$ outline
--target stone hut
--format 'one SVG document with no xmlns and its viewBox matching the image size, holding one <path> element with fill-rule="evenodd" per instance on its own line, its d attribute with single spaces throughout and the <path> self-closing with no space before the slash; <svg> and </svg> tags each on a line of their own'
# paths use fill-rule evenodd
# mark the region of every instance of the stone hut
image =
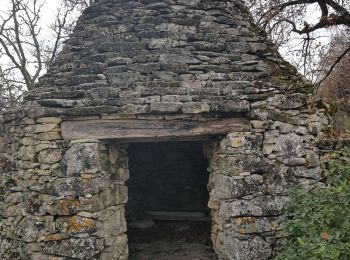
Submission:
<svg viewBox="0 0 350 260">
<path fill-rule="evenodd" d="M 290 187 L 300 184 L 308 188 L 317 185 L 321 172 L 317 143 L 328 122 L 324 111 L 313 99 L 306 81 L 287 63 L 282 60 L 275 48 L 254 24 L 249 12 L 241 0 L 99 0 L 82 13 L 74 32 L 56 61 L 34 90 L 27 93 L 20 109 L 8 113 L 3 117 L 1 142 L 0 209 L 0 259 L 65 260 L 82 259 L 117 260 L 128 259 L 131 246 L 130 222 L 146 218 L 150 222 L 169 220 L 186 220 L 199 221 L 207 227 L 212 250 L 219 260 L 260 260 L 273 258 L 281 248 L 284 235 L 281 225 L 282 211 Z M 144 237 L 157 235 L 155 230 Z"/>
</svg>

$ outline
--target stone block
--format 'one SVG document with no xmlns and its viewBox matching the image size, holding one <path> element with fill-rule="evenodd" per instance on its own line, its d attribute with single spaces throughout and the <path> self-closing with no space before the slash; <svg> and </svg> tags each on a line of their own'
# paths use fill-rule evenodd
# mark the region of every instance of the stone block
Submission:
<svg viewBox="0 0 350 260">
<path fill-rule="evenodd" d="M 57 256 L 67 257 L 79 259 L 81 260 L 86 259 L 92 259 L 102 252 L 103 248 L 103 239 L 97 239 L 94 237 L 83 237 L 81 238 L 72 238 L 64 240 L 54 241 L 50 241 L 41 243 L 44 253 Z"/>
<path fill-rule="evenodd" d="M 157 102 L 159 103 L 155 103 L 151 104 L 151 112 L 160 113 L 173 113 L 180 112 L 182 108 L 182 103 L 163 102 L 162 102 Z"/>
<path fill-rule="evenodd" d="M 217 174 L 212 177 L 209 183 L 210 194 L 217 200 L 229 199 L 240 198 L 249 195 L 257 193 L 263 190 L 263 185 L 255 183 L 256 184 L 249 184 L 242 180 L 236 180 L 235 178 L 227 176 L 221 174 Z"/>
<path fill-rule="evenodd" d="M 250 155 L 239 154 L 232 156 L 227 156 L 219 157 L 216 162 L 218 166 L 218 171 L 222 174 L 229 176 L 236 176 L 244 172 L 249 172 L 253 174 L 255 173 L 262 174 L 270 173 L 276 171 L 276 165 L 264 157 L 259 155 Z"/>
<path fill-rule="evenodd" d="M 244 100 L 240 101 L 224 101 L 216 104 L 215 103 L 214 108 L 212 104 L 212 110 L 216 111 L 227 112 L 245 113 L 250 111 L 250 105 L 248 101 Z"/>
<path fill-rule="evenodd" d="M 52 124 L 58 124 L 62 122 L 62 118 L 58 117 L 43 117 L 41 118 L 37 118 L 36 121 L 37 123 Z"/>
<path fill-rule="evenodd" d="M 262 216 L 277 216 L 282 214 L 283 212 L 284 205 L 288 198 L 287 196 L 272 196 L 263 195 L 255 197 L 244 199 L 238 199 L 231 202 L 227 201 L 222 202 L 218 212 L 219 216 L 223 219 L 228 219 L 237 217 L 242 216 L 251 216 L 255 217 Z"/>
<path fill-rule="evenodd" d="M 300 157 L 305 155 L 306 153 L 304 145 L 306 139 L 294 133 L 290 133 L 288 134 L 280 135 L 278 136 L 274 150 L 277 154 L 290 157 Z"/>
<path fill-rule="evenodd" d="M 236 218 L 232 221 L 233 223 L 233 230 L 237 233 L 244 235 L 255 234 L 270 232 L 275 232 L 279 229 L 281 229 L 279 225 L 281 221 L 281 217 L 249 217 L 243 216 L 245 217 L 240 217 Z"/>
<path fill-rule="evenodd" d="M 49 141 L 58 140 L 62 139 L 62 137 L 60 133 L 61 132 L 55 131 L 48 131 L 50 132 L 42 133 L 38 134 L 37 137 L 39 140 L 44 141 Z"/>
<path fill-rule="evenodd" d="M 55 232 L 54 216 L 48 216 L 36 217 L 26 216 L 17 224 L 16 229 L 14 234 L 13 234 L 15 238 L 20 239 L 28 243 L 29 242 L 36 242 L 41 236 Z"/>
<path fill-rule="evenodd" d="M 62 158 L 62 151 L 59 149 L 47 149 L 39 152 L 38 157 L 38 162 L 46 164 L 53 164 L 59 162 Z"/>
<path fill-rule="evenodd" d="M 272 254 L 272 249 L 271 245 L 262 238 L 258 236 L 254 236 L 254 237 L 246 240 L 242 240 L 233 236 L 229 231 L 222 231 L 218 233 L 217 241 L 215 245 L 216 250 L 219 251 L 219 255 L 224 259 L 245 259 L 254 260 L 269 259 Z"/>
<path fill-rule="evenodd" d="M 55 195 L 60 196 L 82 196 L 88 194 L 95 194 L 107 189 L 106 188 L 110 185 L 110 180 L 101 178 L 92 178 L 86 179 L 75 177 L 68 178 L 60 178 L 56 179 L 53 183 L 53 191 Z"/>
<path fill-rule="evenodd" d="M 73 216 L 71 217 L 60 217 L 55 221 L 56 227 L 60 233 L 78 234 L 79 233 L 91 233 L 95 231 L 96 231 L 96 220 L 89 218 L 78 216 Z"/>
<path fill-rule="evenodd" d="M 188 103 L 184 103 L 183 107 L 182 108 L 182 112 L 186 114 L 196 114 L 200 113 L 209 112 L 210 108 L 210 107 L 207 103 L 197 102 L 190 102 Z"/>
<path fill-rule="evenodd" d="M 48 124 L 41 124 L 31 125 L 25 128 L 25 132 L 28 133 L 32 134 L 35 133 L 42 133 L 51 131 L 57 127 L 57 124 L 54 124 L 50 123 Z"/>
<path fill-rule="evenodd" d="M 129 253 L 128 246 L 128 240 L 126 234 L 122 234 L 117 237 L 107 242 L 112 245 L 108 247 L 107 247 L 101 255 L 100 260 L 108 260 L 112 259 L 127 260 L 128 258 Z"/>
<path fill-rule="evenodd" d="M 99 157 L 99 143 L 74 143 L 65 153 L 62 160 L 60 164 L 58 175 L 63 177 L 64 176 L 68 177 L 71 176 L 77 176 L 81 173 L 95 173 L 99 171 L 101 167 Z"/>
<path fill-rule="evenodd" d="M 108 246 L 111 246 L 113 242 L 114 238 L 126 232 L 127 228 L 127 226 L 125 218 L 125 212 L 124 207 L 110 207 L 107 209 L 105 209 L 101 211 L 94 214 L 94 217 L 98 219 L 97 226 L 97 232 L 96 234 L 100 237 L 104 237 Z"/>
</svg>

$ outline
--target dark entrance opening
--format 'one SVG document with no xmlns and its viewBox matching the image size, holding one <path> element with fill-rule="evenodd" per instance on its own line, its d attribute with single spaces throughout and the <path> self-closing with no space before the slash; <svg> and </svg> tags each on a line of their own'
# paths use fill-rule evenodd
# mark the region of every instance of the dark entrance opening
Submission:
<svg viewBox="0 0 350 260">
<path fill-rule="evenodd" d="M 130 178 L 127 184 L 129 191 L 129 200 L 126 206 L 126 216 L 128 224 L 128 234 L 130 254 L 130 259 L 165 259 L 216 259 L 210 243 L 210 212 L 207 206 L 209 195 L 207 189 L 209 173 L 207 172 L 208 162 L 203 153 L 201 142 L 165 142 L 163 143 L 138 143 L 130 144 L 128 151 L 129 159 Z"/>
</svg>

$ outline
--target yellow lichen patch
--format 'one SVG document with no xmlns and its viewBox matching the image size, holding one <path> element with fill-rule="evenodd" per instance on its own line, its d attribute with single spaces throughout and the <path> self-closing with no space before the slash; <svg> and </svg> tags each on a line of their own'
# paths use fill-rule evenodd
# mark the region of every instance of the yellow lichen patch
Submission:
<svg viewBox="0 0 350 260">
<path fill-rule="evenodd" d="M 10 179 L 11 177 L 11 180 L 17 181 L 18 180 L 18 176 L 14 175 L 11 175 Z"/>
<path fill-rule="evenodd" d="M 79 232 L 88 231 L 92 229 L 94 224 L 94 223 L 91 219 L 87 218 L 74 216 L 75 217 L 71 217 L 68 221 L 68 232 L 76 233 Z"/>
<path fill-rule="evenodd" d="M 82 181 L 84 185 L 87 185 L 89 183 L 91 176 L 92 175 L 86 174 L 81 174 Z"/>
<path fill-rule="evenodd" d="M 79 201 L 77 200 L 61 200 L 57 202 L 57 208 L 63 213 L 61 214 L 66 214 L 70 213 L 70 212 L 75 210 L 78 206 L 79 205 Z"/>
<path fill-rule="evenodd" d="M 254 217 L 241 217 L 243 218 L 239 218 L 235 219 L 236 224 L 238 225 L 242 225 L 251 223 L 256 221 L 256 218 Z"/>
<path fill-rule="evenodd" d="M 231 142 L 231 146 L 236 148 L 240 147 L 241 143 L 241 140 L 237 138 L 233 139 Z"/>
</svg>

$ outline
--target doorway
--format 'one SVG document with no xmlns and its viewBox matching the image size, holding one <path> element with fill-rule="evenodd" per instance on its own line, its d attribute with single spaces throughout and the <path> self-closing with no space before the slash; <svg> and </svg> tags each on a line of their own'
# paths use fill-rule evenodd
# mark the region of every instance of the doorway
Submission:
<svg viewBox="0 0 350 260">
<path fill-rule="evenodd" d="M 208 170 L 208 161 L 204 156 L 201 142 L 161 142 L 159 143 L 131 143 L 128 149 L 130 177 L 127 183 L 128 188 L 129 200 L 126 206 L 126 217 L 128 225 L 128 235 L 130 255 L 129 259 L 157 259 L 161 260 L 174 259 L 197 259 L 208 260 L 217 259 L 212 249 L 210 237 L 211 230 L 210 211 L 207 205 L 209 197 L 207 187 L 209 175 Z"/>
</svg>

